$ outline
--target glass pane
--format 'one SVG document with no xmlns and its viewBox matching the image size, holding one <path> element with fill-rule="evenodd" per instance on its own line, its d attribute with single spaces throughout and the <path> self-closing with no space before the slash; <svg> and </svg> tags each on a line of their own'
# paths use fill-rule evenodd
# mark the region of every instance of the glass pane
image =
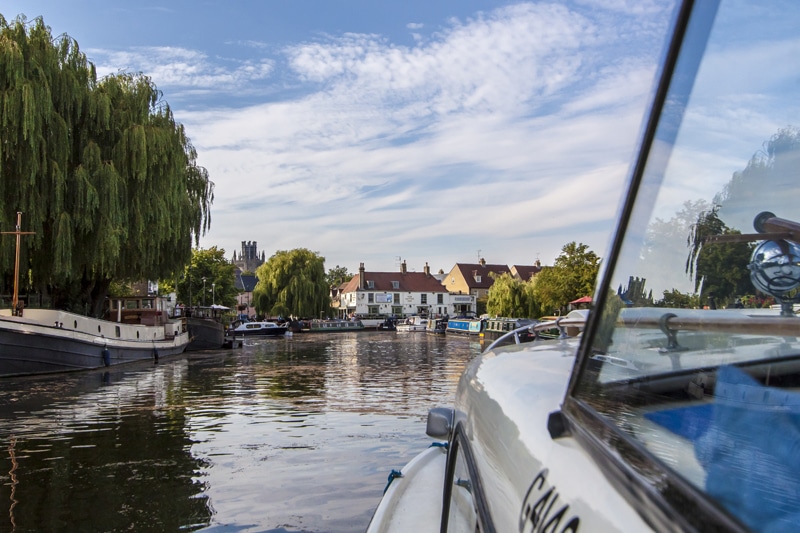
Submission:
<svg viewBox="0 0 800 533">
<path fill-rule="evenodd" d="M 463 455 L 460 451 L 460 446 L 456 446 L 455 451 L 456 455 L 455 460 L 456 461 L 453 479 L 452 481 L 453 485 L 451 493 L 448 526 L 449 531 L 457 532 L 478 531 L 477 516 L 473 494 L 473 489 L 468 468 Z"/>
<path fill-rule="evenodd" d="M 667 465 L 755 530 L 786 527 L 800 519 L 800 456 L 795 448 L 800 439 L 800 321 L 797 315 L 800 281 L 800 217 L 800 63 L 796 59 L 800 50 L 800 4 L 795 2 L 723 1 L 719 5 L 706 47 L 703 38 L 713 11 L 698 14 L 690 27 L 644 173 L 644 177 L 612 276 L 612 291 L 602 312 L 600 329 L 592 342 L 592 356 L 586 361 L 575 393 Z"/>
</svg>

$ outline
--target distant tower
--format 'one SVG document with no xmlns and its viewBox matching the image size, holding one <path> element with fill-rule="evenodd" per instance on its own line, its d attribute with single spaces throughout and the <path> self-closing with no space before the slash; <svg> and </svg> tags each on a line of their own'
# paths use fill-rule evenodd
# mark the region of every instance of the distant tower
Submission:
<svg viewBox="0 0 800 533">
<path fill-rule="evenodd" d="M 264 263 L 264 253 L 259 254 L 257 248 L 257 241 L 241 241 L 241 250 L 237 260 L 236 253 L 234 251 L 233 264 L 243 271 L 253 272 L 254 273 L 259 266 Z"/>
</svg>

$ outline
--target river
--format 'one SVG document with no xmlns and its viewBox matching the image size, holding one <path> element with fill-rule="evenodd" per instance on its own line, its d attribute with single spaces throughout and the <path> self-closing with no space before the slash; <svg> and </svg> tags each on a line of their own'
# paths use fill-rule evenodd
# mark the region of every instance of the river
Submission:
<svg viewBox="0 0 800 533">
<path fill-rule="evenodd" d="M 428 408 L 452 404 L 457 380 L 469 361 L 481 352 L 477 339 L 457 336 L 435 336 L 422 333 L 361 332 L 332 334 L 303 334 L 288 338 L 247 339 L 241 348 L 196 353 L 104 370 L 0 380 L 0 476 L 0 532 L 69 531 L 364 532 L 379 501 L 391 469 L 400 467 L 432 442 L 424 433 Z"/>
</svg>

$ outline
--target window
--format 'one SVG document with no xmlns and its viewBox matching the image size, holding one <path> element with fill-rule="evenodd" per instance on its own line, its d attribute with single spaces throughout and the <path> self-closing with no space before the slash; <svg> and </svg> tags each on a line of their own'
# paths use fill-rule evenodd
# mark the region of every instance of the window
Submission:
<svg viewBox="0 0 800 533">
<path fill-rule="evenodd" d="M 476 274 L 474 277 L 476 283 L 481 283 L 481 275 Z"/>
<path fill-rule="evenodd" d="M 800 3 L 764 11 L 762 1 L 720 2 L 719 9 L 697 2 L 653 131 L 653 145 L 637 165 L 638 195 L 625 207 L 627 230 L 613 244 L 616 256 L 600 287 L 615 288 L 601 299 L 582 353 L 583 362 L 565 405 L 568 412 L 593 423 L 587 444 L 610 450 L 608 468 L 624 457 L 625 467 L 639 471 L 641 481 L 654 480 L 650 490 L 682 513 L 693 529 L 725 529 L 712 521 L 722 509 L 755 531 L 791 526 L 800 508 L 800 462 L 787 445 L 787 436 L 800 440 L 800 348 L 794 304 L 800 300 L 800 246 L 793 235 L 766 230 L 779 219 L 795 226 L 799 221 L 797 166 L 800 156 L 800 131 L 785 124 L 800 124 L 796 86 L 779 76 L 764 79 L 763 72 L 786 72 L 773 51 L 781 48 L 800 22 Z M 628 499 L 645 498 L 646 491 L 634 486 L 626 492 Z M 754 113 L 759 125 L 732 118 Z M 707 119 L 722 114 L 732 117 L 720 124 Z M 756 27 L 747 22 L 755 11 L 761 19 Z M 740 61 L 744 50 L 753 55 L 750 61 Z M 734 69 L 737 76 L 719 76 Z M 775 299 L 773 309 L 763 299 Z"/>
<path fill-rule="evenodd" d="M 377 306 L 368 306 L 368 314 L 372 315 L 376 315 L 379 314 L 379 306 L 375 305 Z"/>
<path fill-rule="evenodd" d="M 392 306 L 392 311 L 391 311 L 393 315 L 400 316 L 403 314 L 402 306 Z"/>
<path fill-rule="evenodd" d="M 399 281 L 392 281 L 392 288 L 396 290 L 400 288 L 400 286 Z"/>
<path fill-rule="evenodd" d="M 398 293 L 394 293 L 393 296 L 393 303 L 395 304 L 399 304 L 400 302 L 400 294 Z"/>
<path fill-rule="evenodd" d="M 460 422 L 456 428 L 451 445 L 445 477 L 445 507 L 442 512 L 446 517 L 447 531 L 457 532 L 468 531 L 478 532 L 483 531 L 494 531 L 493 523 L 482 491 L 482 487 L 470 449 L 468 442 L 463 433 L 463 426 Z"/>
<path fill-rule="evenodd" d="M 470 478 L 470 473 L 463 454 L 457 446 L 453 476 L 451 479 L 449 512 L 448 513 L 448 531 L 477 531 L 477 513 L 473 496 L 473 487 Z"/>
<path fill-rule="evenodd" d="M 426 293 L 422 293 L 420 296 L 420 303 L 423 304 L 427 304 L 427 295 Z"/>
<path fill-rule="evenodd" d="M 368 293 L 368 303 L 374 303 L 374 293 Z"/>
<path fill-rule="evenodd" d="M 438 305 L 442 305 L 444 302 L 444 295 L 440 293 L 438 294 L 437 295 L 437 303 Z"/>
<path fill-rule="evenodd" d="M 374 280 L 368 280 L 366 281 L 367 285 L 367 288 L 372 289 L 374 289 Z"/>
</svg>

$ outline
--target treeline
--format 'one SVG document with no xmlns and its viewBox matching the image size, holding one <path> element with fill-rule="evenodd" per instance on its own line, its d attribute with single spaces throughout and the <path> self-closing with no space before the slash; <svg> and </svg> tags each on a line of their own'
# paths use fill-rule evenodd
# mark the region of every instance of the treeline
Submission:
<svg viewBox="0 0 800 533">
<path fill-rule="evenodd" d="M 36 233 L 22 238 L 22 292 L 33 291 L 48 295 L 54 307 L 98 314 L 112 281 L 171 278 L 191 260 L 192 247 L 209 226 L 214 187 L 205 169 L 196 163 L 196 153 L 185 132 L 151 79 L 141 74 L 120 73 L 97 79 L 95 67 L 80 50 L 77 42 L 65 34 L 55 38 L 40 17 L 30 22 L 21 16 L 9 23 L 0 15 L 0 227 L 11 229 L 18 211 L 23 213 L 23 230 Z M 15 240 L 3 237 L 0 271 L 5 292 L 13 285 Z"/>
<path fill-rule="evenodd" d="M 593 294 L 600 263 L 600 258 L 583 243 L 570 242 L 563 247 L 553 266 L 546 266 L 529 280 L 520 280 L 507 273 L 495 278 L 486 301 L 486 312 L 491 315 L 513 317 L 529 317 L 533 318 L 556 314 L 565 314 L 570 301 Z"/>
</svg>

